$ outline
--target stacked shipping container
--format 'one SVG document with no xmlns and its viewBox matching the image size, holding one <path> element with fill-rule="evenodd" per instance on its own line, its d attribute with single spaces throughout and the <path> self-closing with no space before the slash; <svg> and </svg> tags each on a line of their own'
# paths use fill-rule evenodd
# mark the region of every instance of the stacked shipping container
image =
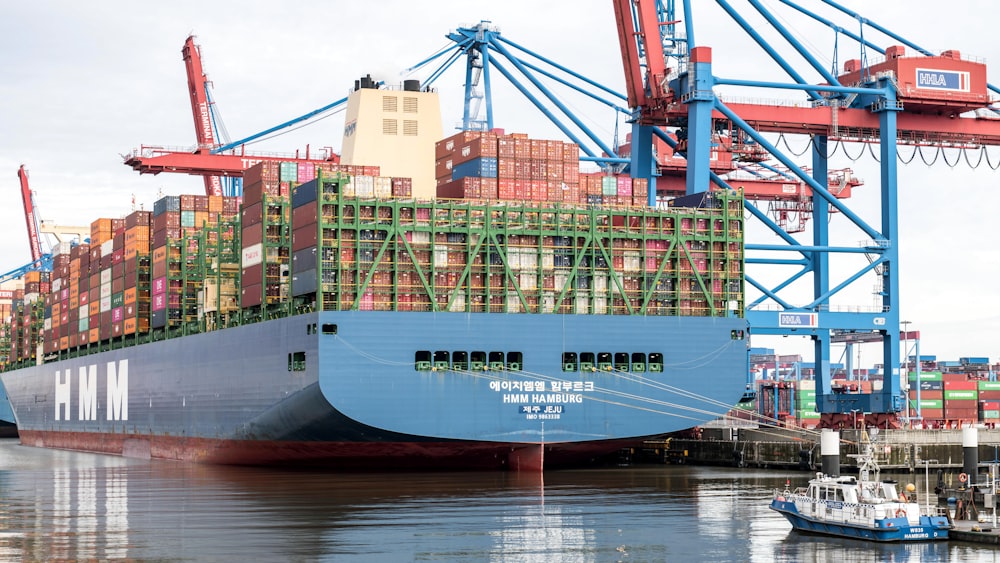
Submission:
<svg viewBox="0 0 1000 563">
<path fill-rule="evenodd" d="M 724 316 L 739 315 L 743 309 L 742 198 L 737 194 L 717 194 L 706 207 L 665 210 L 596 208 L 588 205 L 413 201 L 405 198 L 411 191 L 409 178 L 379 178 L 377 169 L 329 164 L 304 169 L 291 163 L 265 163 L 248 170 L 242 207 L 237 199 L 205 196 L 167 196 L 155 202 L 152 213 L 137 211 L 122 219 L 98 219 L 91 224 L 91 244 L 60 249 L 54 274 L 33 272 L 25 278 L 24 294 L 11 299 L 12 319 L 1 338 L 10 363 L 34 362 L 41 342 L 48 354 L 141 342 L 152 330 L 177 329 L 189 333 L 253 321 L 279 310 L 287 314 L 305 308 L 368 310 Z"/>
<path fill-rule="evenodd" d="M 296 296 L 319 291 L 317 302 L 322 309 L 392 310 L 725 316 L 742 310 L 742 249 L 741 198 L 737 195 L 717 195 L 715 208 L 665 211 L 596 209 L 571 205 L 543 205 L 528 206 L 474 202 L 430 202 L 362 200 L 336 196 L 348 184 L 343 180 L 323 178 L 297 186 L 292 199 L 293 257 Z"/>
<path fill-rule="evenodd" d="M 498 131 L 463 131 L 436 143 L 436 164 L 437 194 L 438 198 L 517 201 L 562 202 L 582 204 L 645 205 L 647 201 L 647 181 L 622 175 L 580 174 L 579 150 L 576 144 L 559 141 L 531 139 L 525 134 L 504 134 Z"/>
</svg>

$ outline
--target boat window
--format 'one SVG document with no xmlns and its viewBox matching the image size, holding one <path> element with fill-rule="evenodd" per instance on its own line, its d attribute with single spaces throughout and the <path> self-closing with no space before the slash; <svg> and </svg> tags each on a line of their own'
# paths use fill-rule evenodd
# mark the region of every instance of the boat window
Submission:
<svg viewBox="0 0 1000 563">
<path fill-rule="evenodd" d="M 305 371 L 306 367 L 305 363 L 306 359 L 305 350 L 288 354 L 288 371 Z"/>
<path fill-rule="evenodd" d="M 435 351 L 433 361 L 433 368 L 437 370 L 446 370 L 450 369 L 450 356 L 449 352 L 445 351 Z"/>
<path fill-rule="evenodd" d="M 474 371 L 482 371 L 486 365 L 486 353 L 482 351 L 472 351 L 470 357 L 470 369 Z"/>
<path fill-rule="evenodd" d="M 507 352 L 507 358 L 506 367 L 510 370 L 519 371 L 523 369 L 523 356 L 521 352 Z"/>
<path fill-rule="evenodd" d="M 584 372 L 589 372 L 594 370 L 596 364 L 595 359 L 594 353 L 590 352 L 584 352 L 580 354 L 580 370 Z"/>
<path fill-rule="evenodd" d="M 611 353 L 607 352 L 602 352 L 597 354 L 597 366 L 598 370 L 603 371 L 611 371 L 612 367 L 612 357 Z"/>
<path fill-rule="evenodd" d="M 322 324 L 322 330 L 323 334 L 332 335 L 336 335 L 338 330 L 337 324 L 327 323 Z M 315 331 L 315 324 L 314 329 Z"/>
<path fill-rule="evenodd" d="M 663 355 L 660 353 L 651 353 L 649 356 L 649 371 L 653 373 L 662 373 L 664 370 Z"/>
<path fill-rule="evenodd" d="M 468 353 L 464 351 L 457 351 L 452 353 L 452 358 L 453 362 L 452 365 L 453 369 L 460 371 L 466 371 L 469 369 L 468 358 Z"/>
<path fill-rule="evenodd" d="M 505 368 L 504 353 L 499 351 L 491 351 L 488 356 L 489 366 L 489 370 L 502 370 Z"/>
<path fill-rule="evenodd" d="M 637 373 L 646 372 L 646 354 L 642 353 L 633 353 L 631 356 L 631 370 Z"/>
<path fill-rule="evenodd" d="M 629 372 L 629 356 L 627 353 L 623 353 L 619 352 L 614 354 L 614 367 L 615 371 L 624 372 Z"/>
<path fill-rule="evenodd" d="M 432 357 L 430 351 L 417 351 L 415 354 L 415 369 L 418 371 L 430 371 L 432 366 Z"/>
<path fill-rule="evenodd" d="M 578 363 L 577 354 L 573 352 L 564 352 L 562 355 L 562 364 L 564 372 L 576 372 L 578 369 Z"/>
</svg>

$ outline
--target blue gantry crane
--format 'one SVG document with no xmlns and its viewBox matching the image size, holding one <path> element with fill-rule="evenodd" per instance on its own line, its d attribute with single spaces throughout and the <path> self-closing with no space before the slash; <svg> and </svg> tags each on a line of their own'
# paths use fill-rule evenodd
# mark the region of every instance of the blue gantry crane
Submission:
<svg viewBox="0 0 1000 563">
<path fill-rule="evenodd" d="M 975 149 L 1000 143 L 1000 121 L 976 118 L 967 112 L 992 111 L 985 65 L 962 58 L 956 50 L 936 55 L 831 0 L 820 3 L 835 14 L 827 18 L 790 0 L 781 0 L 781 4 L 860 46 L 862 58 L 844 61 L 842 68 L 827 69 L 782 22 L 781 18 L 757 0 L 749 0 L 739 10 L 726 0 L 717 0 L 716 5 L 778 65 L 789 81 L 765 82 L 751 78 L 715 76 L 712 48 L 697 44 L 694 34 L 699 15 L 688 1 L 614 0 L 632 117 L 633 145 L 647 147 L 658 137 L 687 156 L 687 194 L 735 187 L 710 170 L 710 151 L 713 133 L 721 128 L 734 126 L 811 188 L 813 221 L 810 242 L 800 242 L 748 201 L 747 210 L 778 242 L 774 243 L 746 242 L 747 283 L 759 297 L 747 300 L 746 316 L 755 335 L 804 335 L 813 338 L 817 376 L 817 405 L 826 426 L 844 422 L 846 413 L 868 412 L 867 424 L 893 425 L 906 405 L 900 382 L 900 317 L 898 261 L 897 145 L 954 146 Z M 867 143 L 878 148 L 880 204 L 879 224 L 871 224 L 828 190 L 829 155 L 832 143 Z M 833 392 L 830 376 L 831 331 L 876 334 L 883 344 L 884 383 L 882 391 L 869 394 Z M 758 104 L 727 102 L 717 91 L 732 87 L 798 92 L 805 97 L 799 105 Z M 833 299 L 851 285 L 872 275 L 877 279 L 879 306 L 868 309 L 838 310 Z M 812 150 L 811 171 L 797 166 L 767 135 L 808 135 Z M 861 245 L 834 240 L 828 223 L 832 212 L 840 213 L 851 226 L 851 240 L 864 239 Z M 866 258 L 843 278 L 831 268 L 831 259 L 858 255 Z M 631 168 L 635 171 L 649 170 L 650 152 L 633 150 Z M 863 33 L 867 28 L 903 45 L 880 47 Z M 855 34 L 834 23 L 834 16 L 846 17 L 861 29 Z M 766 40 L 760 30 L 766 27 L 784 42 L 781 50 Z M 884 55 L 878 63 L 867 62 L 868 50 Z M 799 67 L 781 54 L 789 48 L 796 54 Z M 810 287 L 805 296 L 794 288 L 800 280 Z M 753 25 L 746 13 L 756 13 L 763 22 Z M 666 133 L 669 127 L 682 132 L 672 137 Z M 917 56 L 908 56 L 905 47 L 917 50 Z M 781 271 L 778 284 L 767 281 Z M 746 54 L 720 53 L 722 57 Z"/>
</svg>

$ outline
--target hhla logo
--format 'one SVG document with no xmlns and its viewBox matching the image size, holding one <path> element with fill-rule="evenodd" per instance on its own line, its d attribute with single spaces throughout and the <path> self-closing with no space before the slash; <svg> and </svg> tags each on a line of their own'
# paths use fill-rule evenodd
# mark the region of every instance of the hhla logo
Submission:
<svg viewBox="0 0 1000 563">
<path fill-rule="evenodd" d="M 128 359 L 117 362 L 108 362 L 106 366 L 106 420 L 128 420 Z M 78 402 L 78 413 L 77 420 L 97 420 L 98 394 L 98 364 L 79 367 Z M 72 369 L 55 371 L 55 420 L 72 420 L 71 409 L 72 385 Z"/>
</svg>

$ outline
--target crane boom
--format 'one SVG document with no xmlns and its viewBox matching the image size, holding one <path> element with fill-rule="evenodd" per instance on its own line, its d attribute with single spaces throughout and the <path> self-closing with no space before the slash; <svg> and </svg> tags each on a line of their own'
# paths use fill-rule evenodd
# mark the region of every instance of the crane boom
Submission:
<svg viewBox="0 0 1000 563">
<path fill-rule="evenodd" d="M 41 242 L 39 236 L 39 232 L 34 207 L 33 197 L 30 189 L 26 170 L 22 164 L 17 173 L 19 179 L 27 229 L 32 261 L 37 263 L 42 257 Z"/>
<path fill-rule="evenodd" d="M 209 153 L 216 143 L 211 121 L 211 110 L 206 91 L 207 78 L 203 70 L 199 48 L 194 42 L 194 35 L 188 37 L 182 49 L 182 54 L 185 64 L 188 83 L 188 91 L 192 109 L 198 145 L 197 153 Z M 223 195 L 221 180 L 218 176 L 204 176 L 206 195 Z"/>
</svg>

